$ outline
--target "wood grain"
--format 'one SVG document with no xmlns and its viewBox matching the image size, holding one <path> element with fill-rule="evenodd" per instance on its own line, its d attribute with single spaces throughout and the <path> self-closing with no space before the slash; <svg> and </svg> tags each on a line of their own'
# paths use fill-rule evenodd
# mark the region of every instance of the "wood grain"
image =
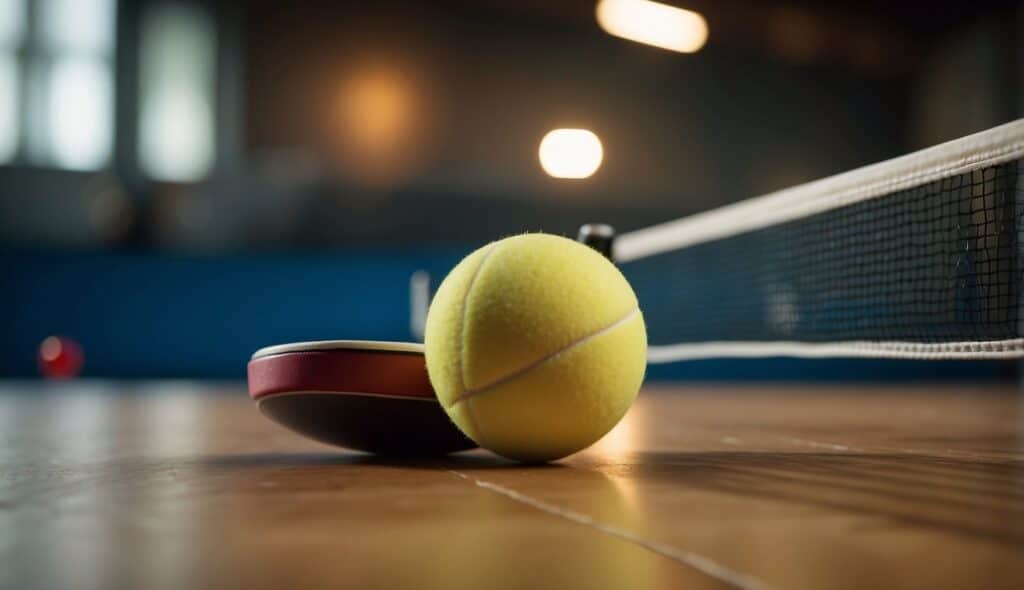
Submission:
<svg viewBox="0 0 1024 590">
<path fill-rule="evenodd" d="M 433 461 L 386 461 L 305 441 L 260 417 L 241 389 L 184 383 L 127 385 L 76 383 L 60 386 L 8 384 L 0 388 L 0 588 L 486 588 L 1024 588 L 1024 416 L 1019 391 L 966 385 L 923 387 L 702 387 L 648 388 L 620 426 L 589 450 L 554 465 L 524 468 L 479 450 Z"/>
</svg>

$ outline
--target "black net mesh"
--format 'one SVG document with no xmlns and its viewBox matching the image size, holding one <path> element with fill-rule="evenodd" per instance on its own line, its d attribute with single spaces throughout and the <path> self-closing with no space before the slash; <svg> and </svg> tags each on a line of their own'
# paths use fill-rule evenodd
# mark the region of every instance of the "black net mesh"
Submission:
<svg viewBox="0 0 1024 590">
<path fill-rule="evenodd" d="M 661 254 L 626 264 L 623 269 L 636 289 L 646 317 L 651 344 L 715 341 L 780 341 L 833 342 L 862 340 L 930 343 L 999 340 L 1017 337 L 1022 273 L 1020 234 L 1024 212 L 1018 160 L 965 173 L 786 223 Z"/>
</svg>

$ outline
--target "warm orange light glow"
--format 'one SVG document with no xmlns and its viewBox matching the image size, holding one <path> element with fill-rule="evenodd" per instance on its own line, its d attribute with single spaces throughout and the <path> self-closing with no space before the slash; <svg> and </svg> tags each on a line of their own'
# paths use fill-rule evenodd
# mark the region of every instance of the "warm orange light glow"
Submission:
<svg viewBox="0 0 1024 590">
<path fill-rule="evenodd" d="M 385 152 L 395 149 L 407 132 L 411 121 L 413 108 L 410 88 L 399 72 L 388 68 L 375 68 L 358 73 L 348 81 L 343 92 L 342 112 L 343 124 L 351 140 L 360 144 L 362 148 L 378 152 Z"/>
<path fill-rule="evenodd" d="M 342 161 L 348 173 L 365 184 L 380 187 L 398 184 L 412 173 L 413 165 L 421 156 L 426 115 L 424 111 L 424 93 L 407 71 L 388 63 L 367 63 L 351 71 L 342 84 L 338 112 L 338 137 Z"/>
<path fill-rule="evenodd" d="M 584 129 L 555 129 L 546 134 L 540 144 L 538 154 L 542 168 L 552 177 L 570 179 L 582 179 L 593 175 L 601 165 L 603 158 L 603 149 L 600 139 L 591 131 Z"/>
<path fill-rule="evenodd" d="M 696 52 L 706 43 L 708 36 L 708 28 L 705 18 L 698 13 L 648 0 L 599 0 L 596 9 L 596 18 L 601 28 L 611 35 L 673 51 L 688 53 Z"/>
</svg>

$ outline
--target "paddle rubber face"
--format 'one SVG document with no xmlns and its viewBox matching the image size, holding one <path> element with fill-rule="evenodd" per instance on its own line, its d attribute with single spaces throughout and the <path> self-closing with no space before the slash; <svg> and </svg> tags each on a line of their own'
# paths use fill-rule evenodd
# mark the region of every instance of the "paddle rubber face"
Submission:
<svg viewBox="0 0 1024 590">
<path fill-rule="evenodd" d="M 356 341 L 326 341 L 290 344 L 264 348 L 254 354 L 248 366 L 248 382 L 250 395 L 264 415 L 291 430 L 317 441 L 376 454 L 396 456 L 435 456 L 472 448 L 477 445 L 461 433 L 446 415 L 429 383 L 422 346 L 411 343 Z"/>
</svg>

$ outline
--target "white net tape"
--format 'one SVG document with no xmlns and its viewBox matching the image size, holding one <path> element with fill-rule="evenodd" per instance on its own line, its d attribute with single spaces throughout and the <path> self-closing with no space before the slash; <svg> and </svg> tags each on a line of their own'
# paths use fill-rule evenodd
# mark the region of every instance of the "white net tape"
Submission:
<svg viewBox="0 0 1024 590">
<path fill-rule="evenodd" d="M 713 357 L 873 357 L 929 359 L 1024 358 L 1024 339 L 1019 324 L 1022 258 L 1019 236 L 1024 210 L 1017 163 L 1024 157 L 1024 119 L 996 128 L 892 160 L 619 236 L 614 243 L 614 258 L 636 284 L 647 277 L 662 284 L 640 293 L 642 305 L 663 333 L 652 329 L 651 363 Z"/>
</svg>

